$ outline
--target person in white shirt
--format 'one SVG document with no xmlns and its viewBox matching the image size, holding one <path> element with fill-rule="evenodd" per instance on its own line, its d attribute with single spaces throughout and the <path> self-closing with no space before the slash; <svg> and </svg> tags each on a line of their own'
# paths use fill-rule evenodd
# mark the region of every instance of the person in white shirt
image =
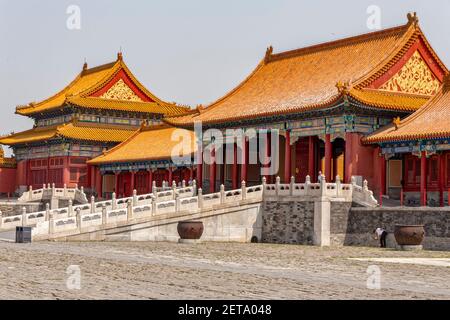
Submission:
<svg viewBox="0 0 450 320">
<path fill-rule="evenodd" d="M 386 237 L 388 233 L 387 232 L 385 229 L 379 227 L 372 231 L 375 235 L 375 239 L 379 239 L 380 241 L 380 247 L 382 248 L 386 248 Z"/>
</svg>

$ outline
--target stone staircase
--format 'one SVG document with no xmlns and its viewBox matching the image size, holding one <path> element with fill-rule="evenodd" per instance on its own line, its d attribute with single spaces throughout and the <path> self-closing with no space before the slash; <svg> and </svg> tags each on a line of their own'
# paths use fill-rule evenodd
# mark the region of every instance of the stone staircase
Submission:
<svg viewBox="0 0 450 320">
<path fill-rule="evenodd" d="M 83 187 L 79 188 L 77 186 L 74 188 L 67 188 L 65 184 L 63 188 L 56 188 L 55 184 L 49 185 L 44 184 L 43 188 L 35 190 L 30 186 L 28 191 L 25 191 L 22 195 L 18 200 L 20 202 L 42 202 L 47 201 L 51 203 L 51 206 L 53 208 L 57 207 L 57 205 L 52 205 L 52 203 L 59 203 L 60 200 L 71 200 L 72 202 L 83 203 L 87 203 L 88 201 Z"/>
</svg>

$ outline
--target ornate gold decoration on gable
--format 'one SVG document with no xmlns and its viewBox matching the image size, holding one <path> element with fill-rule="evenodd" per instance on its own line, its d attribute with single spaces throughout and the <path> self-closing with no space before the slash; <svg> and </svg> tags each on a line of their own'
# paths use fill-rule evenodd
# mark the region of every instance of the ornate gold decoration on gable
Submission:
<svg viewBox="0 0 450 320">
<path fill-rule="evenodd" d="M 116 100 L 121 100 L 139 102 L 143 102 L 143 101 L 121 78 L 120 80 L 115 83 L 109 90 L 102 95 L 101 94 L 100 98 Z"/>
<path fill-rule="evenodd" d="M 416 94 L 432 95 L 436 93 L 440 87 L 440 83 L 433 74 L 423 59 L 418 51 L 416 51 L 407 62 L 392 78 L 382 85 L 379 89 L 397 92 L 400 92 Z"/>
</svg>

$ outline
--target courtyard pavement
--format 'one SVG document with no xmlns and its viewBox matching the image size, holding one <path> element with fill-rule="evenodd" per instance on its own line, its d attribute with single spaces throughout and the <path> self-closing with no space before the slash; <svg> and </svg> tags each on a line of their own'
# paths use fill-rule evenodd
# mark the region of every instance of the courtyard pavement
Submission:
<svg viewBox="0 0 450 320">
<path fill-rule="evenodd" d="M 261 244 L 204 243 L 192 245 L 171 243 L 104 243 L 55 243 L 47 242 L 28 244 L 0 242 L 0 298 L 7 299 L 313 299 L 450 299 L 450 252 L 423 251 L 419 252 L 405 252 L 386 249 L 358 247 L 340 247 L 322 248 L 310 246 Z M 373 285 L 374 270 L 379 272 L 379 288 Z"/>
</svg>

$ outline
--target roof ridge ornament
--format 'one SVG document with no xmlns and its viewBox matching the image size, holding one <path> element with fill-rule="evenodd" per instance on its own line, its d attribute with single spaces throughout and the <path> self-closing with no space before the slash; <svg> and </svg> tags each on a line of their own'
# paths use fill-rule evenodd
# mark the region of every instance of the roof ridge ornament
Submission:
<svg viewBox="0 0 450 320">
<path fill-rule="evenodd" d="M 198 104 L 196 108 L 197 109 L 199 113 L 201 113 L 206 109 L 202 104 Z"/>
<path fill-rule="evenodd" d="M 408 25 L 414 25 L 412 26 L 417 27 L 418 23 L 419 23 L 419 19 L 416 12 L 411 12 L 407 14 L 408 21 Z"/>
<path fill-rule="evenodd" d="M 271 56 L 273 53 L 273 47 L 271 44 L 266 50 L 264 61 L 266 63 L 268 63 L 270 60 Z"/>
<path fill-rule="evenodd" d="M 123 54 L 121 50 L 120 50 L 117 55 L 117 60 L 119 61 L 123 61 Z"/>
<path fill-rule="evenodd" d="M 85 57 L 83 66 L 82 71 L 86 71 L 88 68 L 88 66 L 86 58 Z"/>
<path fill-rule="evenodd" d="M 344 95 L 348 95 L 350 91 L 351 87 L 351 83 L 347 81 L 348 82 L 338 81 L 336 84 L 336 88 L 337 88 L 339 93 Z"/>
<path fill-rule="evenodd" d="M 401 121 L 400 117 L 396 117 L 393 119 L 393 123 L 395 127 L 395 131 L 396 130 L 400 127 Z"/>
</svg>

